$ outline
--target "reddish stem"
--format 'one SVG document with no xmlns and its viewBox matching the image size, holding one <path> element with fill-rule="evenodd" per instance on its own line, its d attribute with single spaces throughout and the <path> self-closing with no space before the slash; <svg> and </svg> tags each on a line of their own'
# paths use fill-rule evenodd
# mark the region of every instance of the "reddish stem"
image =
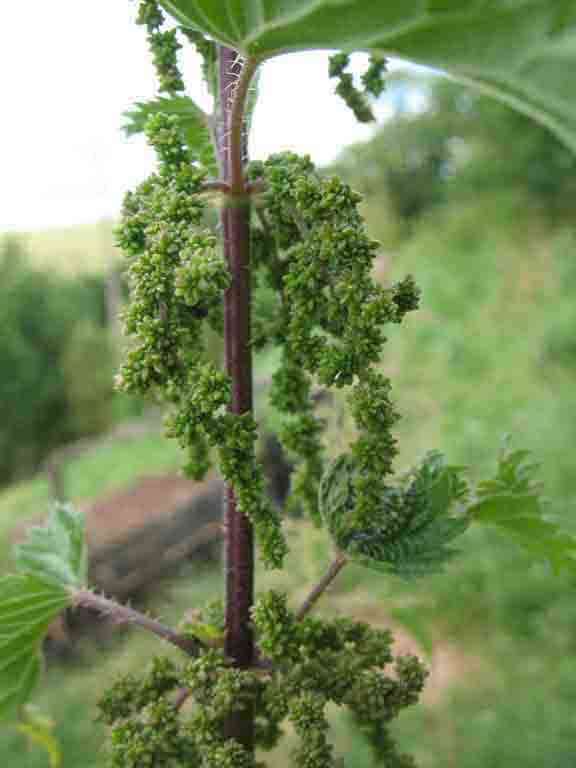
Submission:
<svg viewBox="0 0 576 768">
<path fill-rule="evenodd" d="M 344 553 L 338 552 L 328 569 L 317 585 L 315 585 L 296 614 L 296 619 L 301 620 L 310 612 L 322 595 L 331 584 L 342 569 L 348 562 L 346 555 Z"/>
<path fill-rule="evenodd" d="M 222 212 L 224 251 L 232 277 L 231 285 L 225 295 L 224 316 L 225 359 L 227 372 L 231 378 L 232 386 L 231 413 L 240 414 L 251 411 L 253 406 L 252 383 L 252 359 L 250 343 L 250 221 L 249 198 L 245 191 L 242 163 L 246 139 L 242 127 L 242 104 L 237 100 L 244 99 L 249 73 L 241 79 L 242 65 L 235 51 L 221 46 L 219 53 L 220 69 L 220 94 L 223 117 L 221 125 L 219 153 L 225 181 L 230 188 Z M 251 668 L 254 657 L 254 641 L 250 614 L 254 593 L 254 549 L 252 524 L 238 508 L 233 487 L 229 485 L 226 489 L 225 526 L 225 543 L 226 629 L 225 652 L 237 668 Z M 225 726 L 225 736 L 236 740 L 252 753 L 254 746 L 254 718 L 252 708 L 232 713 Z"/>
</svg>

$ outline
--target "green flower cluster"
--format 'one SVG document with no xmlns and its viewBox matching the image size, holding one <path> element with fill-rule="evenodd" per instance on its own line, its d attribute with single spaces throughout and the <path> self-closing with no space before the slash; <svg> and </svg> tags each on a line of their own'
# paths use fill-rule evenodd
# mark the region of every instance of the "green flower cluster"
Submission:
<svg viewBox="0 0 576 768">
<path fill-rule="evenodd" d="M 252 706 L 255 714 L 255 741 L 258 751 L 267 752 L 274 748 L 282 734 L 282 723 L 291 722 L 300 742 L 293 755 L 293 764 L 302 768 L 332 768 L 343 764 L 333 752 L 325 710 L 330 703 L 345 707 L 364 730 L 378 728 L 378 744 L 387 743 L 387 768 L 405 768 L 407 757 L 399 754 L 387 730 L 388 724 L 401 710 L 417 701 L 427 673 L 414 656 L 392 657 L 390 633 L 344 618 L 328 620 L 307 617 L 299 621 L 288 608 L 285 595 L 271 590 L 260 597 L 252 611 L 261 655 L 259 667 L 251 670 L 238 670 L 228 664 L 221 651 L 210 649 L 179 666 L 167 659 L 155 659 L 143 678 L 126 677 L 118 681 L 100 701 L 101 718 L 111 727 L 110 765 L 123 767 L 196 765 L 200 768 L 255 768 L 262 765 L 234 740 L 224 737 L 224 723 L 232 712 Z M 188 697 L 186 706 L 179 710 L 175 703 L 182 686 L 186 686 Z M 394 662 L 393 675 L 388 675 L 385 668 Z"/>
<path fill-rule="evenodd" d="M 299 621 L 288 608 L 285 595 L 271 590 L 258 599 L 253 610 L 253 618 L 261 651 L 273 663 L 263 698 L 269 713 L 280 722 L 286 718 L 293 724 L 300 743 L 293 757 L 295 765 L 311 768 L 331 768 L 339 764 L 328 737 L 329 726 L 326 716 L 326 707 L 331 703 L 347 708 L 361 722 L 377 722 L 384 726 L 397 716 L 400 710 L 416 701 L 426 678 L 426 671 L 414 656 L 396 658 L 393 676 L 388 676 L 384 669 L 394 661 L 391 649 L 392 639 L 390 633 L 347 618 L 325 619 L 309 616 Z M 396 768 L 397 763 L 390 759 L 389 768 Z"/>
<path fill-rule="evenodd" d="M 177 33 L 176 29 L 161 31 L 165 18 L 156 0 L 140 0 L 137 18 L 137 23 L 146 26 L 148 35 L 148 41 L 159 82 L 159 90 L 172 95 L 184 91 L 185 86 L 177 62 L 177 53 L 182 47 L 177 39 Z"/>
<path fill-rule="evenodd" d="M 204 76 L 207 83 L 213 87 L 216 75 L 216 44 L 197 31 L 184 27 L 180 27 L 176 29 L 162 30 L 166 18 L 157 0 L 140 0 L 136 23 L 146 27 L 148 43 L 158 79 L 160 92 L 166 93 L 172 97 L 185 91 L 185 85 L 178 64 L 178 52 L 183 47 L 178 40 L 179 32 L 193 45 L 202 58 Z"/>
<path fill-rule="evenodd" d="M 389 381 L 375 370 L 385 342 L 384 325 L 401 322 L 406 313 L 418 307 L 419 292 L 410 276 L 388 289 L 375 283 L 371 275 L 378 244 L 369 238 L 357 207 L 361 197 L 337 178 L 321 178 L 309 159 L 286 153 L 249 166 L 247 178 L 265 190 L 255 200 L 252 228 L 253 347 L 280 346 L 283 357 L 271 383 L 270 402 L 284 416 L 280 440 L 298 462 L 291 493 L 316 523 L 325 523 L 339 546 L 361 561 L 383 559 L 370 532 L 379 531 L 384 498 L 389 522 L 384 533 L 393 540 L 402 524 L 392 525 L 389 477 L 397 448 L 391 430 L 398 417 L 391 401 Z M 272 591 L 261 597 L 252 611 L 258 650 L 254 669 L 235 669 L 221 650 L 211 647 L 180 665 L 157 659 L 143 679 L 124 678 L 105 696 L 101 704 L 102 717 L 111 727 L 111 767 L 198 765 L 202 768 L 257 768 L 256 756 L 225 733 L 231 714 L 251 709 L 255 715 L 255 745 L 263 752 L 274 749 L 288 721 L 300 740 L 293 763 L 304 768 L 332 768 L 337 765 L 325 710 L 330 703 L 345 707 L 385 752 L 388 768 L 409 766 L 388 734 L 388 723 L 417 698 L 427 673 L 413 656 L 397 659 L 392 675 L 385 670 L 393 661 L 390 634 L 347 619 L 298 618 L 288 610 L 286 596 Z M 146 122 L 146 134 L 158 157 L 158 170 L 126 197 L 117 241 L 129 258 L 131 301 L 123 319 L 132 344 L 117 381 L 122 390 L 150 396 L 170 407 L 166 430 L 188 451 L 187 473 L 198 479 L 205 475 L 215 451 L 222 476 L 234 489 L 239 508 L 251 519 L 265 565 L 279 567 L 286 551 L 279 513 L 266 499 L 263 472 L 256 459 L 257 424 L 252 414 L 230 413 L 230 378 L 211 361 L 204 344 L 206 328 L 222 333 L 224 295 L 230 284 L 229 269 L 210 221 L 205 185 L 208 173 L 197 151 L 190 150 L 179 118 L 156 112 Z M 348 388 L 348 399 L 358 432 L 347 466 L 350 471 L 330 500 L 330 515 L 326 515 L 327 492 L 337 484 L 325 479 L 323 422 L 315 412 L 312 388 Z M 161 32 L 164 18 L 156 0 L 141 0 L 139 21 L 146 26 L 162 90 L 174 94 L 184 89 L 176 61 L 179 46 L 175 31 Z M 207 79 L 214 78 L 216 48 L 195 32 L 181 30 L 203 54 Z M 378 95 L 386 62 L 373 58 L 363 81 L 366 92 Z M 188 702 L 181 709 L 176 703 L 184 687 Z M 341 76 L 349 62 L 341 60 Z"/>
<path fill-rule="evenodd" d="M 286 551 L 277 510 L 265 499 L 263 471 L 256 461 L 257 426 L 251 414 L 238 415 L 226 412 L 230 397 L 230 383 L 227 376 L 208 360 L 203 343 L 205 322 L 218 332 L 222 329 L 222 296 L 230 283 L 229 271 L 214 234 L 203 224 L 207 205 L 201 195 L 206 174 L 184 142 L 177 118 L 160 113 L 149 117 L 145 133 L 157 153 L 160 169 L 125 198 L 122 223 L 117 231 L 118 244 L 132 259 L 129 270 L 131 301 L 124 317 L 127 332 L 135 341 L 117 379 L 118 387 L 125 391 L 148 395 L 173 406 L 173 411 L 167 422 L 169 436 L 176 437 L 189 454 L 187 473 L 200 480 L 209 468 L 209 447 L 218 449 L 221 473 L 234 488 L 240 509 L 253 521 L 264 560 L 268 565 L 279 566 Z"/>
<path fill-rule="evenodd" d="M 108 764 L 113 768 L 142 768 L 162 765 L 168 768 L 186 764 L 195 765 L 198 755 L 193 739 L 182 726 L 178 711 L 170 697 L 179 685 L 181 670 L 170 659 L 155 657 L 145 674 L 139 678 L 129 675 L 118 680 L 103 696 L 99 703 L 100 719 L 111 727 Z"/>
<path fill-rule="evenodd" d="M 379 244 L 369 238 L 357 206 L 361 198 L 338 178 L 322 178 L 309 159 L 288 153 L 271 156 L 266 162 L 251 163 L 249 178 L 263 181 L 266 190 L 260 201 L 259 226 L 255 227 L 255 257 L 263 281 L 278 293 L 278 304 L 268 323 L 259 322 L 259 341 L 282 345 L 283 361 L 273 378 L 270 398 L 273 405 L 287 416 L 280 440 L 301 462 L 292 489 L 312 518 L 318 522 L 318 489 L 323 470 L 321 434 L 324 425 L 315 415 L 310 393 L 314 378 L 322 387 L 352 387 L 349 401 L 360 435 L 352 449 L 359 467 L 357 483 L 357 523 L 364 526 L 378 515 L 381 498 L 396 450 L 390 430 L 398 418 L 389 397 L 390 383 L 373 368 L 382 356 L 385 323 L 400 323 L 406 313 L 418 307 L 419 291 L 410 276 L 389 289 L 376 284 L 371 273 Z"/>
<path fill-rule="evenodd" d="M 384 75 L 387 70 L 387 60 L 382 56 L 374 54 L 370 56 L 368 67 L 361 77 L 363 90 L 359 90 L 354 84 L 352 75 L 345 71 L 351 62 L 348 53 L 340 52 L 331 56 L 329 60 L 329 78 L 338 78 L 338 84 L 335 91 L 352 111 L 359 122 L 370 122 L 375 119 L 368 100 L 368 96 L 379 98 L 385 87 Z"/>
<path fill-rule="evenodd" d="M 414 656 L 401 656 L 396 659 L 393 676 L 386 675 L 385 668 L 394 661 L 391 650 L 392 639 L 390 633 L 347 618 L 325 619 L 309 616 L 300 620 L 288 609 L 285 595 L 271 590 L 261 596 L 254 606 L 253 615 L 260 649 L 272 662 L 270 675 L 263 698 L 269 713 L 280 722 L 286 718 L 292 723 L 300 742 L 293 756 L 293 765 L 308 768 L 330 768 L 343 764 L 335 755 L 329 737 L 329 724 L 326 717 L 326 708 L 330 703 L 347 708 L 360 723 L 377 723 L 384 730 L 403 708 L 416 702 L 428 673 Z M 400 767 L 401 756 L 393 749 L 389 756 L 388 768 Z"/>
</svg>

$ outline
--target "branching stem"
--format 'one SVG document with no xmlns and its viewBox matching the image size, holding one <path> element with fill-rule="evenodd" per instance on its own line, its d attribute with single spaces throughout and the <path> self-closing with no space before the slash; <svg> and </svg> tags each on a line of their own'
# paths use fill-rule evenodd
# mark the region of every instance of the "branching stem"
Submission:
<svg viewBox="0 0 576 768">
<path fill-rule="evenodd" d="M 190 638 L 179 634 L 169 627 L 156 620 L 151 618 L 128 606 L 122 605 L 110 599 L 89 590 L 78 590 L 73 593 L 73 606 L 77 608 L 85 608 L 108 618 L 115 624 L 132 624 L 147 630 L 178 648 L 190 656 L 197 656 L 202 644 L 195 638 Z"/>
<path fill-rule="evenodd" d="M 347 564 L 348 560 L 347 556 L 343 552 L 338 552 L 322 579 L 315 585 L 299 609 L 296 614 L 296 619 L 301 620 L 310 612 L 318 600 L 334 580 L 341 570 Z"/>
</svg>

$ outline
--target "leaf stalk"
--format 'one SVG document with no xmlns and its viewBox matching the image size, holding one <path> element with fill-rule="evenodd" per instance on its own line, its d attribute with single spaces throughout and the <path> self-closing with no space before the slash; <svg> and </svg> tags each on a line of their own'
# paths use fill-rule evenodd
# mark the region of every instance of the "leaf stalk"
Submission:
<svg viewBox="0 0 576 768">
<path fill-rule="evenodd" d="M 72 607 L 77 608 L 84 608 L 109 618 L 115 624 L 136 625 L 154 634 L 190 656 L 197 656 L 202 644 L 196 638 L 192 638 L 179 634 L 166 625 L 130 607 L 118 603 L 113 600 L 97 594 L 89 590 L 77 590 L 72 593 Z"/>
</svg>

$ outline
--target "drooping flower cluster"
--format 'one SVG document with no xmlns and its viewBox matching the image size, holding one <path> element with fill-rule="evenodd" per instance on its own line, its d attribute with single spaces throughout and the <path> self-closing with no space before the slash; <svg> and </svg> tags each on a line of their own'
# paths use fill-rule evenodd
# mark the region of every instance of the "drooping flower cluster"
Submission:
<svg viewBox="0 0 576 768">
<path fill-rule="evenodd" d="M 378 729 L 378 745 L 386 744 L 387 768 L 406 768 L 412 764 L 407 756 L 399 753 L 387 727 L 401 710 L 417 701 L 428 673 L 414 656 L 392 657 L 390 633 L 344 618 L 325 620 L 309 617 L 299 620 L 287 607 L 285 595 L 272 591 L 261 596 L 252 610 L 261 654 L 259 669 L 240 670 L 230 667 L 219 650 L 209 650 L 180 666 L 166 659 L 155 659 L 144 678 L 128 676 L 118 681 L 100 701 L 101 718 L 111 726 L 111 766 L 125 767 L 198 765 L 207 768 L 257 768 L 256 758 L 234 740 L 224 737 L 224 724 L 229 714 L 251 703 L 255 712 L 255 742 L 257 750 L 266 752 L 274 748 L 283 734 L 282 726 L 290 722 L 298 738 L 298 745 L 293 754 L 294 765 L 310 768 L 334 768 L 341 763 L 331 744 L 326 710 L 330 703 L 346 708 L 363 729 Z M 182 690 L 186 686 L 188 697 L 185 709 L 179 713 L 174 702 Z M 387 674 L 387 667 L 393 664 L 393 674 Z"/>
<path fill-rule="evenodd" d="M 230 282 L 230 275 L 217 239 L 204 222 L 206 203 L 202 195 L 206 174 L 184 142 L 177 118 L 159 113 L 148 120 L 146 134 L 158 156 L 160 170 L 126 197 L 122 223 L 118 230 L 118 242 L 130 259 L 131 302 L 125 315 L 126 331 L 135 341 L 121 370 L 117 385 L 124 391 L 150 395 L 173 406 L 172 414 L 168 420 L 168 434 L 177 438 L 189 454 L 188 473 L 199 480 L 208 468 L 209 446 L 218 449 L 222 475 L 234 487 L 239 506 L 253 521 L 265 563 L 279 566 L 285 551 L 278 513 L 265 497 L 263 473 L 255 458 L 257 426 L 251 414 L 240 415 L 227 412 L 230 395 L 230 383 L 227 376 L 210 361 L 205 351 L 203 324 L 208 323 L 215 331 L 221 331 L 223 294 Z"/>
<path fill-rule="evenodd" d="M 385 339 L 383 328 L 386 323 L 400 323 L 407 312 L 417 308 L 419 292 L 410 276 L 391 288 L 380 287 L 372 278 L 372 268 L 379 244 L 369 238 L 357 206 L 361 198 L 337 177 L 321 178 L 309 159 L 287 153 L 250 165 L 250 177 L 264 181 L 266 191 L 261 202 L 261 226 L 255 233 L 257 263 L 267 283 L 278 293 L 278 306 L 267 325 L 259 328 L 261 337 L 282 346 L 283 360 L 273 379 L 270 401 L 287 416 L 280 440 L 301 462 L 293 488 L 314 520 L 318 520 L 318 487 L 323 471 L 321 434 L 323 425 L 314 414 L 310 392 L 314 380 L 324 387 L 351 387 L 349 401 L 360 435 L 351 449 L 358 465 L 356 512 L 359 527 L 375 517 L 396 450 L 391 428 L 398 418 L 390 399 L 390 384 L 374 367 L 381 357 Z"/>
<path fill-rule="evenodd" d="M 309 159 L 285 153 L 247 168 L 248 179 L 264 190 L 252 208 L 252 274 L 256 300 L 253 305 L 252 343 L 258 350 L 267 346 L 281 347 L 281 363 L 272 380 L 270 400 L 285 418 L 279 438 L 298 462 L 291 490 L 315 522 L 325 523 L 338 546 L 360 559 L 382 558 L 372 538 L 365 547 L 363 536 L 382 516 L 382 499 L 391 492 L 388 480 L 397 448 L 391 430 L 398 418 L 390 398 L 390 382 L 376 370 L 386 340 L 382 329 L 418 306 L 419 293 L 411 277 L 386 289 L 373 281 L 372 269 L 378 246 L 368 236 L 358 206 L 360 197 L 337 178 L 321 178 Z M 416 658 L 397 659 L 394 674 L 385 674 L 392 660 L 390 635 L 349 619 L 298 618 L 287 607 L 286 595 L 270 592 L 259 599 L 252 612 L 258 655 L 253 669 L 237 669 L 218 647 L 208 647 L 180 666 L 157 661 L 147 678 L 122 680 L 102 701 L 103 718 L 111 725 L 111 766 L 200 765 L 202 768 L 256 768 L 256 758 L 248 749 L 225 735 L 232 714 L 251 706 L 255 713 L 255 742 L 264 751 L 272 749 L 282 734 L 282 724 L 290 721 L 299 741 L 294 763 L 305 768 L 334 768 L 338 764 L 330 738 L 326 709 L 330 703 L 341 706 L 386 746 L 389 768 L 403 768 L 409 759 L 399 754 L 386 728 L 401 709 L 416 700 L 427 675 Z M 220 473 L 233 489 L 239 507 L 253 522 L 262 559 L 268 565 L 280 567 L 286 550 L 279 514 L 265 497 L 262 469 L 254 452 L 259 428 L 252 414 L 229 412 L 231 382 L 205 351 L 205 330 L 222 331 L 223 298 L 231 279 L 217 232 L 210 225 L 203 155 L 190 143 L 178 114 L 151 110 L 145 132 L 158 157 L 158 171 L 125 197 L 119 244 L 130 259 L 131 302 L 125 314 L 126 329 L 133 343 L 118 378 L 121 389 L 150 396 L 169 406 L 168 431 L 189 453 L 188 474 L 201 479 L 216 452 Z M 346 389 L 359 436 L 350 449 L 349 473 L 334 494 L 333 519 L 326 512 L 323 423 L 315 412 L 312 387 Z M 161 89 L 171 95 L 183 91 L 176 59 L 179 44 L 173 31 L 162 32 L 163 17 L 156 0 L 141 0 L 139 21 L 146 25 Z M 192 30 L 181 30 L 204 55 L 206 75 L 214 76 L 214 45 Z M 364 87 L 377 91 L 385 64 L 374 58 Z M 190 705 L 179 711 L 174 702 L 184 686 Z"/>
</svg>

